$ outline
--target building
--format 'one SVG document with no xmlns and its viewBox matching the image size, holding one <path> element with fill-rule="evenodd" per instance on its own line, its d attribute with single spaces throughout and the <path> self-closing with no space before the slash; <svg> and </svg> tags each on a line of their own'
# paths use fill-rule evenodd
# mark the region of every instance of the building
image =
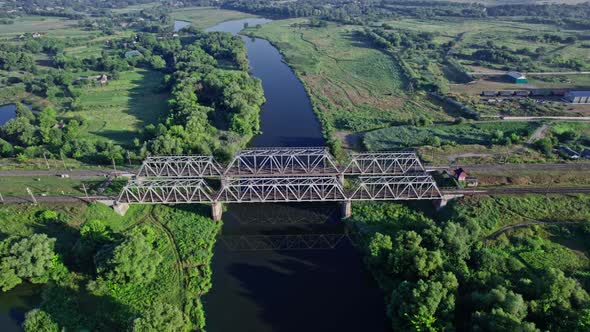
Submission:
<svg viewBox="0 0 590 332">
<path fill-rule="evenodd" d="M 481 92 L 481 96 L 492 97 L 497 95 L 497 91 L 491 91 L 487 90 L 489 91 L 483 91 Z"/>
<path fill-rule="evenodd" d="M 510 97 L 514 95 L 514 91 L 510 90 L 500 90 L 502 91 L 498 91 L 498 95 L 502 97 Z"/>
<path fill-rule="evenodd" d="M 590 91 L 570 91 L 565 94 L 564 98 L 567 102 L 575 104 L 590 104 Z"/>
<path fill-rule="evenodd" d="M 524 84 L 528 83 L 528 82 L 527 78 L 523 74 L 519 72 L 511 71 L 506 74 L 507 78 L 512 82 L 518 84 Z"/>
<path fill-rule="evenodd" d="M 459 168 L 454 170 L 454 176 L 457 181 L 465 181 L 467 177 L 467 173 L 465 172 L 463 168 Z"/>
<path fill-rule="evenodd" d="M 108 84 L 108 79 L 107 75 L 103 74 L 102 74 L 98 76 L 97 77 L 97 81 L 102 85 L 106 84 L 107 82 Z"/>
<path fill-rule="evenodd" d="M 558 148 L 558 150 L 562 155 L 571 159 L 579 159 L 580 155 L 579 153 L 572 149 L 566 146 L 562 145 L 561 144 Z"/>
<path fill-rule="evenodd" d="M 517 96 L 524 97 L 530 96 L 531 92 L 528 90 L 519 90 L 515 92 L 516 97 Z"/>
</svg>

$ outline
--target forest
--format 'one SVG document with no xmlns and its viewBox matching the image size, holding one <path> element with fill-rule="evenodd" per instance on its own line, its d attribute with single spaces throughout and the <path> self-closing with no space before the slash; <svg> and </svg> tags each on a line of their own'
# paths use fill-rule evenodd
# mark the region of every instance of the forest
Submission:
<svg viewBox="0 0 590 332">
<path fill-rule="evenodd" d="M 482 331 L 587 331 L 590 327 L 589 264 L 586 256 L 579 256 L 566 247 L 589 236 L 587 196 L 546 198 L 542 196 L 483 198 L 455 204 L 440 215 L 423 214 L 419 208 L 387 203 L 369 203 L 356 206 L 352 219 L 347 222 L 358 235 L 357 244 L 365 254 L 365 261 L 386 294 L 387 310 L 394 331 L 448 331 L 459 330 Z M 571 225 L 564 223 L 498 232 L 494 231 L 521 218 L 524 213 L 538 220 L 554 218 L 555 209 L 562 209 Z M 543 208 L 531 213 L 539 203 L 545 204 Z M 586 244 L 581 250 L 589 250 Z"/>
</svg>

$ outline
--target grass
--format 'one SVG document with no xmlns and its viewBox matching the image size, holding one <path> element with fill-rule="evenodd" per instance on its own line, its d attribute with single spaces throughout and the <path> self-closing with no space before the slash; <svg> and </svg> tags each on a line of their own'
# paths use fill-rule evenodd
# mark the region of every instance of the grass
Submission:
<svg viewBox="0 0 590 332">
<path fill-rule="evenodd" d="M 399 65 L 388 55 L 372 47 L 357 37 L 356 31 L 362 27 L 332 24 L 324 28 L 313 28 L 305 26 L 307 19 L 291 19 L 271 22 L 258 29 L 249 29 L 248 33 L 271 41 L 283 55 L 285 59 L 305 85 L 310 96 L 315 110 L 328 118 L 328 122 L 338 130 L 360 131 L 383 127 L 389 124 L 402 122 L 422 116 L 426 116 L 436 120 L 449 119 L 442 109 L 420 94 L 408 94 L 406 90 L 406 81 L 402 75 Z"/>
<path fill-rule="evenodd" d="M 189 7 L 175 10 L 171 13 L 173 20 L 179 20 L 191 22 L 193 26 L 202 29 L 227 21 L 248 18 L 255 17 L 257 16 L 237 11 L 221 9 L 210 7 Z"/>
<path fill-rule="evenodd" d="M 106 86 L 84 86 L 80 88 L 82 94 L 80 98 L 81 110 L 66 113 L 68 117 L 81 116 L 86 122 L 86 131 L 91 138 L 112 141 L 117 144 L 130 145 L 134 138 L 138 136 L 139 131 L 148 124 L 155 124 L 162 115 L 166 113 L 168 94 L 159 92 L 163 77 L 162 73 L 141 69 L 137 69 L 130 71 L 122 72 L 118 80 L 110 80 Z"/>
<path fill-rule="evenodd" d="M 561 221 L 582 222 L 586 222 L 590 221 L 590 195 L 535 195 L 515 196 L 505 195 L 494 197 L 487 197 L 489 196 L 466 198 L 457 204 L 455 208 L 458 214 L 472 220 L 480 225 L 484 231 L 482 235 L 488 235 L 501 228 L 513 224 L 535 221 L 556 222 Z"/>
<path fill-rule="evenodd" d="M 492 144 L 493 134 L 497 131 L 502 131 L 506 137 L 514 133 L 521 137 L 528 137 L 539 125 L 539 123 L 513 122 L 504 122 L 496 123 L 487 123 L 467 124 L 427 127 L 399 126 L 381 129 L 367 133 L 364 138 L 364 143 L 367 149 L 371 151 L 390 150 L 427 145 L 432 145 L 431 142 L 434 137 L 438 137 L 442 144 L 471 145 L 488 145 Z"/>
<path fill-rule="evenodd" d="M 34 32 L 47 33 L 53 30 L 63 30 L 67 28 L 76 27 L 77 21 L 64 18 L 56 17 L 34 16 L 21 16 L 14 19 L 14 24 L 6 25 L 1 25 L 0 34 L 1 37 L 8 37 L 22 34 L 23 33 L 32 33 Z"/>
<path fill-rule="evenodd" d="M 81 196 L 85 195 L 82 185 L 85 185 L 90 196 L 94 191 L 105 179 L 100 177 L 83 179 L 67 178 L 62 178 L 55 176 L 25 177 L 18 176 L 12 177 L 7 177 L 0 177 L 0 192 L 4 197 L 19 196 L 30 196 L 26 189 L 29 188 L 35 196 L 53 196 L 70 195 Z"/>
</svg>

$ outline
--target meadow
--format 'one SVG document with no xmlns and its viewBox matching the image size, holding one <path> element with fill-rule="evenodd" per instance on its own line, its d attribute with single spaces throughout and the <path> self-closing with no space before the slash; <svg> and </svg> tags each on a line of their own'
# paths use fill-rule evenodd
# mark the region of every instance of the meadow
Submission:
<svg viewBox="0 0 590 332">
<path fill-rule="evenodd" d="M 121 72 L 118 80 L 111 80 L 105 85 L 84 85 L 79 88 L 81 94 L 80 99 L 80 110 L 68 112 L 64 116 L 71 117 L 81 117 L 84 121 L 88 136 L 95 139 L 107 140 L 122 145 L 130 145 L 142 128 L 149 124 L 156 124 L 159 118 L 168 111 L 167 102 L 168 94 L 160 92 L 163 79 L 163 73 L 141 69 L 136 69 L 131 71 Z"/>
<path fill-rule="evenodd" d="M 220 9 L 211 7 L 188 7 L 172 11 L 171 15 L 174 20 L 179 20 L 191 22 L 193 26 L 202 29 L 227 21 L 246 18 L 255 17 L 257 16 L 237 11 Z"/>
<path fill-rule="evenodd" d="M 83 179 L 67 178 L 62 178 L 55 176 L 24 177 L 20 176 L 16 177 L 7 176 L 5 177 L 0 177 L 0 194 L 5 197 L 18 196 L 28 197 L 29 195 L 26 189 L 28 187 L 35 196 L 60 196 L 64 195 L 69 196 L 84 196 L 83 184 L 86 188 L 89 195 L 92 195 L 101 183 L 105 181 L 105 177 L 87 178 Z"/>
<path fill-rule="evenodd" d="M 308 26 L 307 19 L 290 19 L 271 22 L 258 29 L 249 29 L 248 33 L 271 41 L 283 55 L 285 59 L 305 85 L 317 113 L 328 118 L 327 122 L 338 131 L 348 131 L 355 132 L 378 128 L 394 124 L 404 123 L 424 116 L 436 120 L 450 120 L 449 115 L 445 113 L 442 107 L 422 93 L 408 93 L 406 80 L 403 76 L 399 64 L 394 61 L 392 57 L 366 43 L 357 33 L 361 26 L 341 25 L 329 23 L 327 27 L 316 28 Z"/>
<path fill-rule="evenodd" d="M 427 32 L 435 34 L 434 42 L 440 44 L 452 41 L 455 43 L 449 54 L 457 59 L 464 65 L 475 65 L 477 61 L 469 60 L 470 54 L 479 49 L 486 48 L 489 42 L 500 48 L 505 47 L 512 51 L 525 48 L 533 52 L 539 48 L 543 49 L 540 57 L 535 59 L 533 71 L 565 71 L 556 67 L 559 61 L 573 59 L 579 59 L 587 62 L 590 58 L 587 46 L 587 41 L 590 35 L 588 31 L 556 26 L 551 24 L 528 23 L 517 17 L 510 19 L 485 19 L 463 18 L 455 17 L 451 20 L 438 18 L 420 19 L 411 19 L 407 18 L 383 22 L 396 28 Z M 572 43 L 553 43 L 541 41 L 534 41 L 529 38 L 545 34 L 559 36 L 563 38 L 573 37 L 577 40 Z M 504 66 L 498 65 L 491 68 L 502 69 L 508 69 Z"/>
<path fill-rule="evenodd" d="M 392 150 L 429 145 L 491 145 L 497 132 L 501 132 L 504 138 L 515 134 L 522 139 L 526 139 L 541 124 L 533 122 L 505 122 L 495 123 L 460 124 L 456 125 L 440 125 L 429 127 L 401 126 L 386 128 L 368 132 L 364 137 L 364 143 L 367 149 L 371 151 Z M 439 144 L 433 144 L 435 136 L 439 140 Z"/>
</svg>

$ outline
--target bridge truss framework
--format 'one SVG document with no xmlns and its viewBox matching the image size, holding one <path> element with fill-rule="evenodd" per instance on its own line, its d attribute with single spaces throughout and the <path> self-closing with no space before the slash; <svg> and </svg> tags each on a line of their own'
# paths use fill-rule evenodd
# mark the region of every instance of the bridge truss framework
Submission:
<svg viewBox="0 0 590 332">
<path fill-rule="evenodd" d="M 325 147 L 312 148 L 261 148 L 240 150 L 224 169 L 212 156 L 162 156 L 148 157 L 141 166 L 137 179 L 130 181 L 123 189 L 116 203 L 123 204 L 153 204 L 212 203 L 214 219 L 221 218 L 221 203 L 310 202 L 324 202 L 333 201 L 344 202 L 345 217 L 350 214 L 350 202 L 354 200 L 439 200 L 443 197 L 434 180 L 425 170 L 416 154 L 412 152 L 360 153 L 351 155 L 350 162 L 344 167 L 339 167 Z M 221 180 L 221 188 L 215 192 L 203 178 L 215 178 Z M 355 181 L 351 181 L 351 189 L 345 189 L 344 176 L 360 176 Z"/>
</svg>

